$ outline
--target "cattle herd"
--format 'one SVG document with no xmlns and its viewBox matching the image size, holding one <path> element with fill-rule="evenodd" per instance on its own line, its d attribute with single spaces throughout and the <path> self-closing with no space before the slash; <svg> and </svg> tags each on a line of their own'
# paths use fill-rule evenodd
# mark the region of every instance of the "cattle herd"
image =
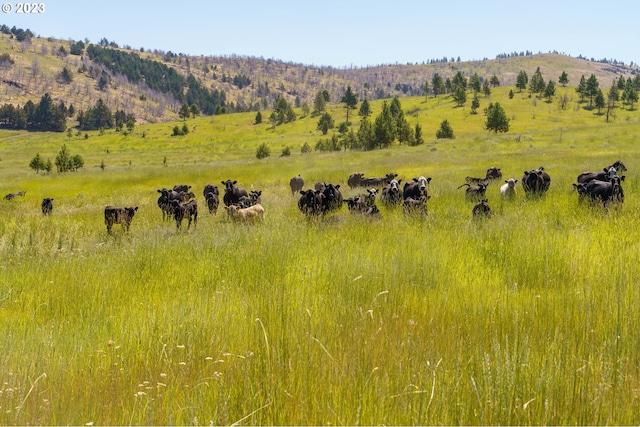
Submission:
<svg viewBox="0 0 640 427">
<path fill-rule="evenodd" d="M 341 209 L 345 203 L 349 212 L 379 219 L 382 215 L 376 204 L 377 197 L 388 208 L 401 205 L 407 215 L 427 215 L 428 188 L 431 178 L 420 176 L 403 182 L 396 173 L 389 173 L 382 177 L 365 177 L 363 173 L 355 173 L 348 176 L 347 183 L 351 190 L 365 188 L 361 194 L 344 199 L 339 184 L 316 182 L 313 188 L 304 189 L 305 183 L 300 174 L 290 179 L 292 197 L 299 193 L 298 209 L 308 217 L 322 216 Z M 579 175 L 572 188 L 577 192 L 579 201 L 587 201 L 607 207 L 625 201 L 622 186 L 625 176 L 620 174 L 628 169 L 620 160 L 596 172 L 584 172 Z M 222 200 L 229 219 L 234 222 L 260 222 L 264 220 L 265 211 L 261 203 L 262 191 L 247 191 L 234 180 L 221 181 L 224 187 Z M 157 190 L 160 195 L 157 201 L 164 221 L 175 219 L 176 229 L 180 229 L 184 220 L 188 222 L 187 229 L 197 225 L 198 209 L 196 198 L 189 185 L 183 184 Z M 464 198 L 474 204 L 471 210 L 473 217 L 486 217 L 492 215 L 486 194 L 487 188 L 491 183 L 502 179 L 502 170 L 497 167 L 490 167 L 483 178 L 467 176 L 458 189 L 464 188 Z M 540 197 L 548 191 L 552 179 L 543 167 L 525 171 L 520 181 L 523 192 L 529 197 Z M 139 207 L 121 207 L 107 206 L 104 211 L 104 220 L 109 234 L 114 224 L 120 224 L 127 232 Z M 220 204 L 220 190 L 216 184 L 207 184 L 202 193 L 210 214 L 216 214 Z M 515 198 L 518 179 L 509 178 L 500 187 L 500 197 L 506 200 Z M 43 215 L 52 215 L 54 198 L 44 198 L 41 205 Z M 4 199 L 9 201 L 26 195 L 25 191 L 7 194 Z"/>
</svg>

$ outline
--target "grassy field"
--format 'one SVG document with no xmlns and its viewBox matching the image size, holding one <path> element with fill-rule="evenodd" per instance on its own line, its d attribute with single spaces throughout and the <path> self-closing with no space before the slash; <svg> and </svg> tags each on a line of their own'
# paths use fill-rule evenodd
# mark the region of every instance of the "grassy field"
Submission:
<svg viewBox="0 0 640 427">
<path fill-rule="evenodd" d="M 503 87 L 492 94 L 512 118 L 510 133 L 499 136 L 482 130 L 483 114 L 473 115 L 444 98 L 403 98 L 402 105 L 412 124 L 421 123 L 427 142 L 419 147 L 396 146 L 375 152 L 300 153 L 300 145 L 318 141 L 314 117 L 276 128 L 252 125 L 254 113 L 190 119 L 191 134 L 183 138 L 168 137 L 175 123 L 141 126 L 130 135 L 89 133 L 89 137 L 0 131 L 0 195 L 25 189 L 26 197 L 0 203 L 0 424 L 146 425 L 189 424 L 333 425 L 640 424 L 640 354 L 638 269 L 640 204 L 638 180 L 640 118 L 637 111 L 619 110 L 612 124 L 572 100 L 568 110 L 518 94 L 510 101 Z M 377 177 L 393 170 L 405 181 L 417 175 L 432 176 L 428 218 L 411 218 L 381 205 L 382 219 L 373 221 L 341 211 L 319 220 L 304 219 L 287 185 L 290 178 L 300 172 L 310 186 L 317 181 L 341 183 L 348 198 L 347 176 L 354 171 Z M 515 201 L 501 202 L 497 183 L 487 189 L 493 217 L 475 221 L 460 186 L 467 175 L 481 176 L 489 166 L 501 167 L 505 178 L 521 179 L 523 172 L 543 165 L 552 178 L 550 191 L 541 199 L 527 199 L 520 189 Z M 262 189 L 265 223 L 247 226 L 231 223 L 222 212 L 210 216 L 203 206 L 202 187 L 232 178 L 247 189 Z M 582 170 L 598 170 L 620 158 L 627 166 L 624 205 L 610 210 L 579 204 L 571 185 Z M 157 189 L 183 183 L 194 185 L 200 207 L 198 227 L 177 232 L 173 222 L 163 222 L 157 203 Z M 66 174 L 36 175 L 27 165 L 37 152 L 53 160 L 63 143 L 85 158 L 85 170 Z M 116 226 L 113 235 L 107 235 L 102 212 L 106 205 L 140 206 L 128 234 Z M 448 118 L 458 138 L 438 142 L 432 136 L 443 119 Z M 44 218 L 39 210 L 42 197 L 55 197 L 53 216 Z M 264 141 L 273 149 L 271 158 L 256 160 L 254 150 Z M 293 148 L 291 157 L 277 157 L 285 145 Z M 335 106 L 334 118 L 345 113 Z M 481 110 L 490 101 L 481 97 Z"/>
</svg>

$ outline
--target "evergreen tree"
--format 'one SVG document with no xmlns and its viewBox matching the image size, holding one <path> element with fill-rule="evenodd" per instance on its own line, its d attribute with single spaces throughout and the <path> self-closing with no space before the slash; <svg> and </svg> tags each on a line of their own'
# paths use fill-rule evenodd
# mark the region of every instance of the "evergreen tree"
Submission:
<svg viewBox="0 0 640 427">
<path fill-rule="evenodd" d="M 260 111 L 258 111 L 256 115 L 254 123 L 257 124 L 261 124 L 262 122 L 262 115 Z"/>
<path fill-rule="evenodd" d="M 455 91 L 456 89 L 460 87 L 464 89 L 466 92 L 467 86 L 467 78 L 461 73 L 463 72 L 458 71 L 455 75 L 452 81 L 452 90 Z"/>
<path fill-rule="evenodd" d="M 529 89 L 531 94 L 535 94 L 535 93 L 539 94 L 543 92 L 546 86 L 542 73 L 538 66 L 534 74 L 531 78 L 529 85 Z"/>
<path fill-rule="evenodd" d="M 509 128 L 509 119 L 500 104 L 496 102 L 490 104 L 487 110 L 487 119 L 485 123 L 485 129 L 496 132 L 508 132 Z"/>
<path fill-rule="evenodd" d="M 179 117 L 184 120 L 186 120 L 190 115 L 190 111 L 189 106 L 187 103 L 183 103 L 178 113 Z"/>
<path fill-rule="evenodd" d="M 479 108 L 480 104 L 478 97 L 475 95 L 472 101 L 471 106 L 471 114 L 477 114 L 477 108 Z"/>
<path fill-rule="evenodd" d="M 521 71 L 520 71 L 516 79 L 516 88 L 518 88 L 520 93 L 521 92 L 527 87 L 528 83 L 528 77 L 527 73 L 523 70 Z"/>
<path fill-rule="evenodd" d="M 422 87 L 423 93 L 425 95 L 425 99 L 426 97 L 427 99 L 430 92 L 430 88 L 428 80 L 426 80 Z"/>
<path fill-rule="evenodd" d="M 612 85 L 607 97 L 608 101 L 608 104 L 612 107 L 610 108 L 615 108 L 615 102 L 619 101 L 620 99 L 620 93 L 618 89 L 617 79 L 612 82 Z"/>
<path fill-rule="evenodd" d="M 435 73 L 432 78 L 432 89 L 434 96 L 445 93 L 446 89 L 442 77 L 437 73 Z"/>
<path fill-rule="evenodd" d="M 341 100 L 341 103 L 345 104 L 346 114 L 346 123 L 350 125 L 349 118 L 349 111 L 357 108 L 358 98 L 357 94 L 354 94 L 349 85 L 344 95 Z"/>
<path fill-rule="evenodd" d="M 415 125 L 413 145 L 420 145 L 424 144 L 424 140 L 422 134 L 422 128 L 419 123 Z"/>
<path fill-rule="evenodd" d="M 481 91 L 482 87 L 482 84 L 479 76 L 475 71 L 474 73 L 470 78 L 469 85 L 470 89 L 476 94 Z"/>
<path fill-rule="evenodd" d="M 357 137 L 359 146 L 366 150 L 371 150 L 375 148 L 376 141 L 375 140 L 375 135 L 372 124 L 367 118 L 361 120 L 359 129 L 357 133 Z"/>
<path fill-rule="evenodd" d="M 436 138 L 439 139 L 453 139 L 455 138 L 453 129 L 452 128 L 448 121 L 446 119 L 441 122 L 440 128 L 437 130 L 436 134 Z"/>
<path fill-rule="evenodd" d="M 569 80 L 568 78 L 568 74 L 564 71 L 563 71 L 560 76 L 559 79 L 559 83 L 564 87 L 568 84 Z"/>
<path fill-rule="evenodd" d="M 490 81 L 491 86 L 494 87 L 499 87 L 500 85 L 500 81 L 498 77 L 494 74 L 491 78 Z"/>
<path fill-rule="evenodd" d="M 323 135 L 327 134 L 329 129 L 333 129 L 334 127 L 334 121 L 330 114 L 326 111 L 321 117 L 318 122 L 317 125 L 317 129 L 321 131 Z"/>
<path fill-rule="evenodd" d="M 543 94 L 546 99 L 547 97 L 548 102 L 551 102 L 553 96 L 555 96 L 555 85 L 553 81 L 551 80 L 550 79 L 544 90 Z"/>
<path fill-rule="evenodd" d="M 390 109 L 386 101 L 384 100 L 381 113 L 376 118 L 374 122 L 374 128 L 375 142 L 378 147 L 381 148 L 387 147 L 392 144 L 395 139 L 395 127 L 392 115 L 391 114 Z"/>
<path fill-rule="evenodd" d="M 192 117 L 195 118 L 195 117 L 200 115 L 201 113 L 199 106 L 195 103 L 194 103 L 189 106 L 189 111 Z"/>
<path fill-rule="evenodd" d="M 365 119 L 369 117 L 372 113 L 370 105 L 367 99 L 365 98 L 361 104 L 358 114 L 362 119 Z"/>
<path fill-rule="evenodd" d="M 57 131 L 61 132 L 66 130 L 66 120 L 63 114 L 57 108 L 49 94 L 47 92 L 43 97 L 33 113 L 31 125 L 38 130 L 51 131 Z"/>
<path fill-rule="evenodd" d="M 461 86 L 457 86 L 452 96 L 454 101 L 460 107 L 466 103 L 467 96 L 466 94 L 466 90 Z"/>
<path fill-rule="evenodd" d="M 605 107 L 606 105 L 606 101 L 603 93 L 601 89 L 598 89 L 598 90 L 594 98 L 595 104 L 595 106 L 598 110 L 598 114 L 602 113 L 601 112 L 601 109 Z"/>
<path fill-rule="evenodd" d="M 592 73 L 590 77 L 587 79 L 586 83 L 585 92 L 585 96 L 588 96 L 590 99 L 589 106 L 592 107 L 594 98 L 598 93 L 599 87 L 599 83 L 596 76 Z"/>
<path fill-rule="evenodd" d="M 327 100 L 326 102 L 325 96 L 324 96 L 322 91 L 318 91 L 314 99 L 314 107 L 313 114 L 316 115 L 321 113 L 325 111 Z"/>
<path fill-rule="evenodd" d="M 29 164 L 29 167 L 37 172 L 38 174 L 40 170 L 44 170 L 45 168 L 45 163 L 43 159 L 41 157 L 39 153 L 37 153 L 37 155 L 33 158 Z"/>
<path fill-rule="evenodd" d="M 575 90 L 579 94 L 581 98 L 581 102 L 583 102 L 586 95 L 586 80 L 584 75 L 582 75 L 578 85 Z"/>
</svg>

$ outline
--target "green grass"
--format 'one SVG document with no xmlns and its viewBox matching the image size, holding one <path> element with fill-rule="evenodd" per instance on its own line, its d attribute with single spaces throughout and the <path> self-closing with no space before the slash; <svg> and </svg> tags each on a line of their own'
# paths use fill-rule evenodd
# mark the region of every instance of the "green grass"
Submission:
<svg viewBox="0 0 640 427">
<path fill-rule="evenodd" d="M 458 138 L 447 142 L 430 139 L 422 147 L 393 147 L 384 151 L 299 154 L 301 144 L 319 139 L 311 118 L 273 129 L 251 125 L 252 113 L 188 120 L 197 129 L 184 138 L 169 137 L 173 123 L 142 126 L 126 138 L 113 132 L 68 140 L 65 134 L 20 134 L 0 130 L 0 195 L 26 189 L 25 198 L 0 202 L 0 424 L 44 424 L 161 425 L 171 424 L 354 425 L 639 424 L 640 398 L 637 267 L 639 213 L 636 136 L 640 128 L 637 112 L 619 111 L 615 124 L 580 108 L 559 112 L 556 105 L 519 97 L 509 102 L 504 87 L 493 95 L 515 119 L 508 135 L 494 135 L 482 130 L 482 115 L 473 116 L 444 99 L 402 99 L 402 109 L 421 108 L 411 123 L 421 122 L 426 135 L 433 135 L 442 118 L 448 118 Z M 320 220 L 305 220 L 288 188 L 289 179 L 300 172 L 310 186 L 316 181 L 342 183 L 348 198 L 347 176 L 358 170 L 372 176 L 394 171 L 405 181 L 419 174 L 432 177 L 428 218 L 411 218 L 381 205 L 383 219 L 374 222 L 342 211 Z M 475 220 L 459 186 L 467 175 L 481 175 L 494 164 L 508 177 L 521 179 L 523 171 L 543 165 L 552 177 L 550 192 L 541 199 L 526 199 L 521 191 L 512 203 L 499 201 L 497 183 L 487 189 L 494 216 L 484 221 Z M 231 178 L 248 188 L 262 189 L 266 215 L 264 224 L 243 226 L 206 212 L 201 194 L 203 185 Z M 609 210 L 579 204 L 571 186 L 580 171 L 598 169 L 619 159 L 627 165 L 624 206 Z M 156 189 L 180 183 L 193 184 L 201 208 L 197 228 L 176 232 L 174 222 L 162 222 Z M 53 159 L 63 143 L 85 158 L 86 168 L 78 173 L 37 175 L 27 165 L 36 152 Z M 140 206 L 127 235 L 117 226 L 109 237 L 101 215 L 105 205 Z M 43 197 L 55 197 L 53 216 L 43 219 L 39 206 Z M 264 141 L 275 156 L 258 162 L 254 151 Z M 291 158 L 276 157 L 285 144 L 294 148 Z"/>
</svg>

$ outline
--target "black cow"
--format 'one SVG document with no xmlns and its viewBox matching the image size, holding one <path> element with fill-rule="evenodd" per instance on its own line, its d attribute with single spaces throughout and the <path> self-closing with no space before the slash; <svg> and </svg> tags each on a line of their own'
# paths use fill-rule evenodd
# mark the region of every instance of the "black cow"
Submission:
<svg viewBox="0 0 640 427">
<path fill-rule="evenodd" d="M 602 181 L 594 180 L 586 184 L 586 193 L 592 201 L 601 201 L 606 208 L 613 202 L 618 202 L 622 203 L 624 200 L 624 195 L 621 184 L 625 177 L 614 176 L 610 181 Z"/>
<path fill-rule="evenodd" d="M 104 211 L 105 223 L 107 228 L 107 232 L 111 233 L 112 226 L 115 224 L 121 224 L 126 232 L 128 231 L 135 213 L 138 209 L 138 207 L 128 207 L 118 208 L 120 207 L 107 206 Z"/>
<path fill-rule="evenodd" d="M 348 204 L 348 209 L 352 212 L 366 213 L 371 207 L 375 206 L 375 198 L 377 193 L 377 189 L 368 189 L 366 194 L 359 194 L 351 198 L 344 200 L 344 202 Z"/>
<path fill-rule="evenodd" d="M 344 200 L 342 201 L 347 204 L 349 211 L 353 213 L 365 213 L 368 208 L 365 199 L 362 195 L 358 195 Z"/>
<path fill-rule="evenodd" d="M 491 216 L 491 210 L 488 204 L 488 200 L 487 199 L 483 199 L 483 200 L 477 202 L 474 206 L 472 210 L 472 213 L 474 217 L 486 217 Z"/>
<path fill-rule="evenodd" d="M 174 206 L 173 201 L 177 201 L 182 203 L 186 202 L 195 197 L 194 193 L 189 191 L 185 192 L 180 192 L 173 190 L 169 190 L 165 188 L 157 190 L 161 195 L 157 201 L 158 205 L 162 211 L 163 215 L 163 220 L 168 220 L 174 213 Z"/>
<path fill-rule="evenodd" d="M 180 230 L 183 219 L 188 219 L 188 230 L 193 220 L 194 223 L 194 228 L 197 224 L 197 203 L 195 199 L 192 199 L 187 202 L 181 203 L 176 200 L 172 202 L 173 206 L 174 218 L 176 222 L 176 228 Z"/>
<path fill-rule="evenodd" d="M 488 185 L 487 183 L 480 183 L 476 185 L 472 185 L 465 183 L 458 187 L 458 189 L 464 187 L 462 186 L 467 186 L 465 193 L 465 199 L 469 201 L 478 201 L 484 199 L 486 193 L 486 189 Z"/>
<path fill-rule="evenodd" d="M 4 196 L 4 199 L 7 200 L 12 200 L 15 198 L 24 196 L 27 193 L 24 190 L 17 193 L 10 193 Z"/>
<path fill-rule="evenodd" d="M 422 196 L 428 197 L 427 190 L 427 184 L 431 181 L 431 177 L 427 178 L 421 176 L 418 178 L 413 178 L 412 181 L 406 182 L 403 189 L 403 199 L 406 199 L 410 197 L 417 200 Z"/>
<path fill-rule="evenodd" d="M 206 200 L 208 192 L 216 195 L 219 196 L 220 193 L 219 192 L 218 186 L 213 184 L 206 184 L 203 190 L 203 195 L 205 198 Z"/>
<path fill-rule="evenodd" d="M 298 202 L 298 206 L 301 212 L 307 215 L 318 215 L 322 213 L 322 209 L 324 194 L 313 189 L 309 189 L 305 191 L 300 191 L 301 197 Z"/>
<path fill-rule="evenodd" d="M 485 179 L 490 180 L 502 179 L 502 173 L 500 168 L 495 167 L 491 167 L 487 170 Z"/>
<path fill-rule="evenodd" d="M 219 195 L 212 192 L 210 192 L 205 194 L 205 200 L 210 214 L 216 214 L 219 206 Z"/>
<path fill-rule="evenodd" d="M 222 184 L 225 185 L 225 192 L 223 197 L 223 201 L 226 206 L 229 206 L 233 204 L 237 204 L 241 196 L 248 196 L 248 194 L 244 188 L 235 185 L 237 181 L 226 180 L 228 181 L 222 181 Z"/>
<path fill-rule="evenodd" d="M 322 202 L 322 209 L 323 213 L 327 213 L 341 208 L 343 201 L 343 197 L 339 189 L 341 184 L 336 185 L 328 184 L 322 192 L 324 196 Z"/>
<path fill-rule="evenodd" d="M 233 204 L 242 209 L 261 203 L 261 196 L 262 190 L 258 191 L 252 191 L 246 196 L 241 196 L 238 200 L 238 202 Z"/>
<path fill-rule="evenodd" d="M 292 192 L 292 196 L 303 189 L 304 185 L 304 181 L 300 174 L 292 178 L 291 179 L 289 184 Z"/>
<path fill-rule="evenodd" d="M 192 185 L 174 185 L 173 190 L 173 191 L 180 192 L 187 192 L 190 190 L 191 186 Z"/>
<path fill-rule="evenodd" d="M 364 175 L 363 173 L 352 173 L 348 178 L 347 183 L 351 189 L 358 187 Z"/>
<path fill-rule="evenodd" d="M 360 180 L 360 186 L 365 187 L 380 187 L 391 182 L 391 180 L 395 179 L 398 175 L 397 173 L 389 173 L 384 177 L 366 178 L 362 177 Z"/>
<path fill-rule="evenodd" d="M 540 169 L 534 169 L 530 171 L 525 171 L 521 182 L 523 187 L 524 192 L 528 195 L 541 195 L 545 193 L 549 188 L 551 180 L 550 177 L 543 167 L 538 168 Z"/>
<path fill-rule="evenodd" d="M 401 203 L 403 200 L 402 192 L 400 190 L 400 185 L 403 180 L 396 180 L 395 178 L 383 187 L 381 195 L 381 200 L 384 204 L 389 205 L 395 205 Z"/>
<path fill-rule="evenodd" d="M 576 181 L 581 184 L 586 184 L 593 180 L 603 181 L 607 181 L 617 174 L 616 168 L 612 167 L 603 168 L 602 172 L 584 172 L 579 175 Z"/>
<path fill-rule="evenodd" d="M 41 206 L 43 215 L 49 215 L 52 213 L 53 205 L 53 198 L 44 198 Z"/>
<path fill-rule="evenodd" d="M 409 197 L 405 198 L 403 204 L 403 212 L 406 214 L 413 214 L 418 213 L 423 215 L 427 215 L 428 211 L 427 210 L 427 201 L 430 196 L 423 195 L 416 199 Z"/>
<path fill-rule="evenodd" d="M 611 165 L 607 166 L 606 169 L 611 168 L 613 167 L 616 171 L 617 172 L 622 172 L 627 171 L 627 169 L 625 165 L 619 160 L 616 161 L 616 162 Z"/>
</svg>

